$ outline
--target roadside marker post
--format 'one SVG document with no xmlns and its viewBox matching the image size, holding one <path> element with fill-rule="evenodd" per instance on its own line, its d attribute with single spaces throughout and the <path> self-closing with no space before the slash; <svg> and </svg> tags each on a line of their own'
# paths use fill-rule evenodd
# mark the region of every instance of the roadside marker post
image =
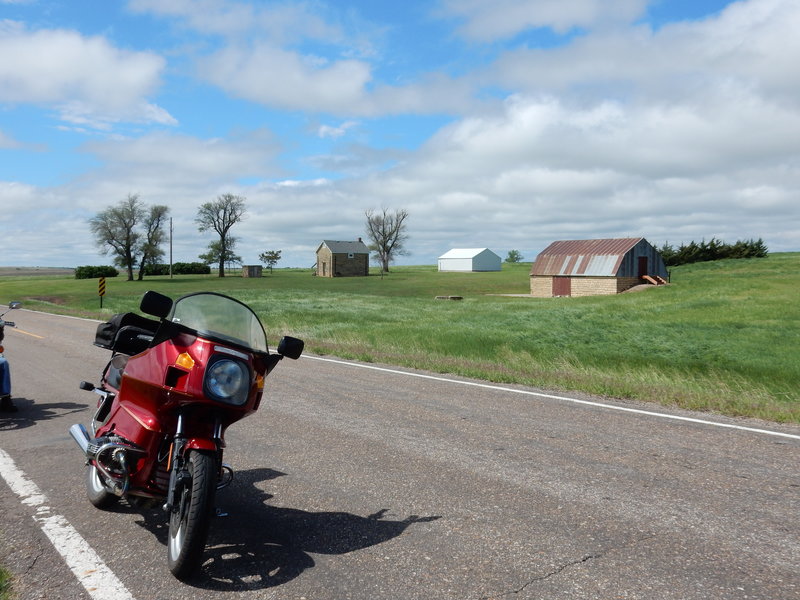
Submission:
<svg viewBox="0 0 800 600">
<path fill-rule="evenodd" d="M 98 294 L 100 298 L 100 308 L 103 309 L 103 298 L 106 292 L 106 281 L 105 277 L 100 277 L 98 283 Z"/>
</svg>

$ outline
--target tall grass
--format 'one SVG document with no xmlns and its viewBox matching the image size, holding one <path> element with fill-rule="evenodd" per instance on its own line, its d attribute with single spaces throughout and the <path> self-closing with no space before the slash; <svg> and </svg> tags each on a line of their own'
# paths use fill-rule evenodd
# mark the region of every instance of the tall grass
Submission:
<svg viewBox="0 0 800 600">
<path fill-rule="evenodd" d="M 262 318 L 273 343 L 280 334 L 302 336 L 312 352 L 560 390 L 571 390 L 800 424 L 800 343 L 800 304 L 796 300 L 800 282 L 800 253 L 784 253 L 758 259 L 716 261 L 673 268 L 671 286 L 614 296 L 540 299 L 497 295 L 528 293 L 530 264 L 504 265 L 501 273 L 437 273 L 434 267 L 397 267 L 386 277 L 328 279 L 313 277 L 306 270 L 277 270 L 261 279 L 201 277 L 152 278 L 144 282 L 109 281 L 102 313 L 96 293 L 96 281 L 24 278 L 3 280 L 0 301 L 22 299 L 29 308 L 99 317 L 135 309 L 144 290 L 154 289 L 173 296 L 200 289 L 221 290 L 250 304 Z M 464 297 L 461 301 L 435 300 L 440 295 Z"/>
</svg>

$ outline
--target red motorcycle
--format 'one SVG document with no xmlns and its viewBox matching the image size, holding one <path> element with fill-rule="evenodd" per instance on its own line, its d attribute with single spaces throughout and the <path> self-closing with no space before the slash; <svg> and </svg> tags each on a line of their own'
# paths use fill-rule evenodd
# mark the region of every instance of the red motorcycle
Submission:
<svg viewBox="0 0 800 600">
<path fill-rule="evenodd" d="M 85 454 L 87 498 L 96 508 L 109 508 L 123 497 L 135 505 L 162 504 L 169 520 L 167 551 L 169 569 L 178 579 L 187 579 L 200 566 L 214 507 L 215 492 L 233 481 L 233 469 L 222 461 L 226 427 L 256 411 L 262 399 L 265 378 L 283 357 L 300 358 L 304 341 L 286 336 L 279 342 L 276 353 L 269 353 L 264 329 L 254 312 L 247 305 L 222 294 L 203 292 L 184 296 L 175 301 L 150 290 L 142 298 L 140 310 L 158 320 L 131 313 L 120 314 L 98 327 L 95 345 L 112 350 L 112 358 L 103 373 L 100 387 L 81 381 L 81 388 L 100 395 L 90 434 L 82 424 L 74 424 L 68 431 Z"/>
</svg>

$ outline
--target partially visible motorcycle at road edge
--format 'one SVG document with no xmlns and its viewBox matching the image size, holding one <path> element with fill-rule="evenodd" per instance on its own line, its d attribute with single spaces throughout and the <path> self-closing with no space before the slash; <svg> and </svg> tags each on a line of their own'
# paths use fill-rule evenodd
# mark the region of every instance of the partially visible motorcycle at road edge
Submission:
<svg viewBox="0 0 800 600">
<path fill-rule="evenodd" d="M 89 501 L 100 510 L 113 506 L 121 497 L 138 506 L 162 506 L 168 520 L 167 560 L 170 571 L 181 581 L 190 578 L 201 565 L 210 524 L 214 514 L 216 491 L 232 483 L 233 469 L 222 461 L 227 426 L 255 412 L 261 404 L 266 378 L 282 358 L 298 359 L 303 351 L 304 341 L 288 336 L 281 339 L 276 352 L 269 352 L 265 331 L 256 314 L 246 304 L 222 294 L 207 292 L 190 294 L 175 300 L 151 290 L 143 296 L 139 310 L 155 319 L 132 313 L 119 314 L 98 327 L 95 344 L 112 351 L 111 359 L 103 371 L 99 387 L 84 381 L 79 386 L 100 396 L 89 432 L 83 424 L 75 424 L 68 430 L 82 451 L 86 462 L 85 483 Z"/>
<path fill-rule="evenodd" d="M 11 397 L 11 389 L 10 368 L 7 360 L 4 355 L 4 346 L 2 345 L 5 333 L 5 327 L 16 327 L 15 323 L 3 319 L 4 315 L 11 310 L 17 309 L 22 306 L 21 302 L 14 301 L 9 303 L 8 308 L 0 314 L 0 412 L 16 412 L 17 408 L 13 403 Z"/>
</svg>

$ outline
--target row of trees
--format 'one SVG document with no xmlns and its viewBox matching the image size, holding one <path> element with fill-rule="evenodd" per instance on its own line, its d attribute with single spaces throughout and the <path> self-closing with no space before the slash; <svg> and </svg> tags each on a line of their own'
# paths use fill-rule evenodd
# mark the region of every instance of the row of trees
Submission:
<svg viewBox="0 0 800 600">
<path fill-rule="evenodd" d="M 713 237 L 709 242 L 702 241 L 698 243 L 693 241 L 687 244 L 682 244 L 676 249 L 667 242 L 658 250 L 667 266 L 674 266 L 691 263 L 724 259 L 755 258 L 768 256 L 768 248 L 762 239 L 739 240 L 733 244 L 728 244 Z"/>
<path fill-rule="evenodd" d="M 100 212 L 88 222 L 97 245 L 103 252 L 112 256 L 115 265 L 127 271 L 128 281 L 132 280 L 138 264 L 138 279 L 141 280 L 146 273 L 158 270 L 155 266 L 163 263 L 164 252 L 161 248 L 166 235 L 164 226 L 168 218 L 169 208 L 162 205 L 147 206 L 136 194 L 129 194 L 125 200 Z M 241 220 L 245 211 L 245 198 L 231 194 L 223 194 L 215 201 L 200 205 L 195 221 L 200 232 L 212 230 L 218 234 L 219 240 L 210 242 L 207 252 L 199 256 L 204 265 L 218 263 L 220 277 L 224 276 L 224 267 L 226 263 L 241 261 L 234 251 L 237 239 L 230 234 L 230 228 Z"/>
<path fill-rule="evenodd" d="M 165 238 L 164 225 L 168 218 L 170 208 L 160 205 L 147 206 L 136 194 L 129 194 L 125 200 L 100 212 L 88 222 L 97 245 L 103 252 L 112 256 L 115 265 L 127 271 L 129 281 L 134 279 L 134 271 L 137 265 L 139 281 L 147 274 L 162 272 L 164 252 L 161 248 Z M 208 244 L 208 251 L 198 256 L 204 265 L 217 264 L 219 277 L 225 277 L 225 264 L 240 264 L 242 259 L 235 252 L 238 239 L 231 234 L 232 227 L 243 219 L 246 212 L 246 198 L 231 194 L 221 194 L 215 201 L 202 204 L 199 208 L 195 220 L 199 232 L 214 231 L 219 238 Z M 390 211 L 384 208 L 381 212 L 366 210 L 367 234 L 371 242 L 369 248 L 375 253 L 374 257 L 384 272 L 388 272 L 390 263 L 398 256 L 405 254 L 407 210 Z M 281 250 L 270 250 L 260 254 L 259 259 L 272 270 L 281 257 Z"/>
</svg>

